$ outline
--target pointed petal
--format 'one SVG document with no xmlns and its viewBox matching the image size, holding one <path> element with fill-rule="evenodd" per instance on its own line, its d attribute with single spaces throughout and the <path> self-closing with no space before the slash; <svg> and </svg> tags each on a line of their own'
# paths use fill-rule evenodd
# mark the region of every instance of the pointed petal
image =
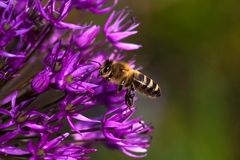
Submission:
<svg viewBox="0 0 240 160">
<path fill-rule="evenodd" d="M 2 114 L 6 115 L 11 116 L 11 114 L 8 110 L 1 108 L 0 109 L 0 114 Z"/>
<path fill-rule="evenodd" d="M 16 36 L 21 35 L 27 32 L 33 28 L 31 27 L 23 29 L 22 29 L 15 31 L 15 34 Z"/>
<path fill-rule="evenodd" d="M 104 31 L 106 35 L 109 31 L 110 32 L 112 31 L 108 29 L 109 26 L 112 21 L 114 16 L 115 16 L 115 11 L 113 11 L 107 20 L 104 26 Z"/>
<path fill-rule="evenodd" d="M 40 0 L 36 0 L 36 5 L 38 9 L 38 10 L 46 20 L 50 21 L 49 17 L 48 16 L 44 10 L 41 4 Z"/>
<path fill-rule="evenodd" d="M 80 114 L 77 115 L 72 117 L 74 118 L 81 121 L 90 122 L 97 123 L 101 123 L 101 121 L 92 119 L 90 119 Z"/>
<path fill-rule="evenodd" d="M 35 130 L 44 131 L 46 128 L 44 126 L 32 123 L 25 123 L 24 126 L 26 126 L 30 128 Z"/>
<path fill-rule="evenodd" d="M 74 77 L 80 76 L 87 73 L 87 72 L 91 71 L 94 67 L 94 65 L 90 64 L 92 65 L 86 65 L 80 66 L 74 71 L 73 71 L 71 75 Z"/>
<path fill-rule="evenodd" d="M 131 50 L 135 50 L 140 48 L 143 46 L 139 45 L 130 43 L 118 42 L 119 43 L 114 43 L 113 45 L 118 48 L 124 50 L 130 51 Z"/>
<path fill-rule="evenodd" d="M 122 152 L 128 156 L 135 158 L 143 158 L 147 156 L 147 154 L 140 155 L 136 155 L 122 148 L 121 147 Z"/>
<path fill-rule="evenodd" d="M 104 14 L 108 12 L 113 9 L 113 8 L 118 2 L 118 0 L 114 0 L 113 4 L 110 6 L 105 8 L 99 9 L 101 8 L 90 8 L 90 11 L 96 14 Z"/>
<path fill-rule="evenodd" d="M 62 22 L 57 22 L 59 23 L 55 24 L 56 27 L 62 29 L 71 29 L 75 30 L 82 29 L 86 28 L 86 26 L 82 26 L 70 23 Z"/>
<path fill-rule="evenodd" d="M 3 2 L 0 1 L 0 7 L 5 8 L 8 6 Z"/>
<path fill-rule="evenodd" d="M 70 2 L 73 0 L 69 0 L 65 2 L 63 6 L 63 10 L 61 12 L 62 15 L 60 16 L 63 18 L 66 16 L 70 8 L 72 3 Z"/>
<path fill-rule="evenodd" d="M 46 144 L 43 146 L 43 149 L 47 151 L 48 150 L 56 146 L 60 143 L 70 135 L 69 133 L 64 133 L 63 135 L 59 136 L 56 138 L 50 141 Z"/>
<path fill-rule="evenodd" d="M 0 129 L 6 128 L 13 125 L 14 123 L 14 121 L 10 120 L 10 121 L 4 124 L 0 124 Z"/>
<path fill-rule="evenodd" d="M 109 34 L 108 37 L 113 41 L 118 41 L 128 37 L 132 35 L 137 34 L 137 31 L 128 31 L 130 32 L 126 31 L 124 32 L 117 32 Z"/>
<path fill-rule="evenodd" d="M 2 50 L 0 50 L 0 56 L 6 57 L 9 58 L 24 58 L 25 56 L 20 54 L 16 55 L 16 54 L 9 53 Z"/>
<path fill-rule="evenodd" d="M 24 155 L 29 154 L 29 152 L 25 150 L 20 149 L 13 146 L 1 146 L 0 149 L 0 153 L 11 155 Z"/>
<path fill-rule="evenodd" d="M 65 117 L 67 118 L 68 123 L 72 129 L 73 130 L 77 132 L 77 133 L 81 135 L 80 131 L 77 129 L 71 120 L 70 116 Z"/>
<path fill-rule="evenodd" d="M 13 130 L 15 131 L 5 133 L 4 135 L 0 136 L 0 144 L 4 144 L 5 143 L 16 136 L 18 133 L 18 131 L 17 130 Z"/>
<path fill-rule="evenodd" d="M 141 153 L 145 153 L 148 151 L 146 150 L 148 149 L 137 146 L 134 146 L 132 147 L 123 147 L 127 150 L 133 152 Z"/>
</svg>

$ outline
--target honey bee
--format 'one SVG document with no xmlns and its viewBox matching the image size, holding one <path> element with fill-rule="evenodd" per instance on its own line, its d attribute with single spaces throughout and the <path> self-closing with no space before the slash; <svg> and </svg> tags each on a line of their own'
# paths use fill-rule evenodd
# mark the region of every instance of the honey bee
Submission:
<svg viewBox="0 0 240 160">
<path fill-rule="evenodd" d="M 118 85 L 117 90 L 118 92 L 122 90 L 123 88 L 127 89 L 127 91 L 125 97 L 125 101 L 129 108 L 133 105 L 133 99 L 135 95 L 135 90 L 151 98 L 155 98 L 161 96 L 161 91 L 159 85 L 156 83 L 150 78 L 138 71 L 131 68 L 127 63 L 120 61 L 114 61 L 106 60 L 101 66 L 99 71 L 99 75 L 112 83 Z"/>
</svg>

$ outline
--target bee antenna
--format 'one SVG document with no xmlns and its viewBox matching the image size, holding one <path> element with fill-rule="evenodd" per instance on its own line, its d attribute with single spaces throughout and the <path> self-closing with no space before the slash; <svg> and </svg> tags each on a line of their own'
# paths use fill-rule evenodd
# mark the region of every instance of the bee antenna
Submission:
<svg viewBox="0 0 240 160">
<path fill-rule="evenodd" d="M 101 63 L 93 60 L 88 60 L 91 62 L 97 63 L 100 67 L 102 64 Z"/>
</svg>

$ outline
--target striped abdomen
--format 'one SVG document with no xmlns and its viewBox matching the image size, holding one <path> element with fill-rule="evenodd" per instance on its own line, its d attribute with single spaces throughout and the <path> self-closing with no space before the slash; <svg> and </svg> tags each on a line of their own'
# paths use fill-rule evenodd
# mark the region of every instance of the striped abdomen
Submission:
<svg viewBox="0 0 240 160">
<path fill-rule="evenodd" d="M 135 72 L 133 79 L 133 83 L 136 90 L 137 90 L 141 93 L 143 93 L 148 96 L 151 97 L 157 97 L 161 96 L 161 91 L 159 85 L 156 83 L 151 79 L 145 75 L 139 72 Z"/>
</svg>

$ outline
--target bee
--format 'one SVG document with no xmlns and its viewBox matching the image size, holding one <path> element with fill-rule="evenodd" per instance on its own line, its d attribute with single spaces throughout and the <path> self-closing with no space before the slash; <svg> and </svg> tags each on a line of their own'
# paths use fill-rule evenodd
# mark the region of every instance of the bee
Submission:
<svg viewBox="0 0 240 160">
<path fill-rule="evenodd" d="M 117 91 L 120 92 L 124 87 L 127 91 L 125 95 L 125 102 L 130 108 L 133 104 L 133 100 L 135 95 L 135 90 L 136 90 L 140 93 L 142 93 L 147 96 L 151 98 L 155 98 L 161 96 L 161 90 L 158 84 L 153 81 L 153 80 L 142 73 L 138 71 L 131 68 L 127 63 L 120 61 L 114 61 L 106 60 L 101 66 L 99 71 L 99 75 L 105 79 L 106 79 L 112 83 L 117 85 Z"/>
</svg>

